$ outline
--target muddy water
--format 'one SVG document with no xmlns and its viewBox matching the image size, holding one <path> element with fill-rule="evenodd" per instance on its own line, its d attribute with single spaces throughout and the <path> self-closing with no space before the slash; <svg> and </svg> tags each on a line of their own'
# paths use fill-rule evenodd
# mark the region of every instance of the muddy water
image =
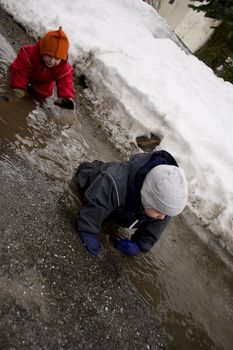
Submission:
<svg viewBox="0 0 233 350">
<path fill-rule="evenodd" d="M 160 242 L 156 245 L 151 253 L 131 259 L 119 255 L 119 260 L 127 273 L 146 301 L 151 304 L 167 332 L 172 344 L 172 349 L 232 349 L 233 339 L 233 282 L 231 269 L 208 248 L 189 227 L 183 217 L 175 219 Z M 78 209 L 80 204 L 70 183 L 74 170 L 81 161 L 97 159 L 110 160 L 119 160 L 123 158 L 110 143 L 101 127 L 97 125 L 92 116 L 92 107 L 80 89 L 77 99 L 77 109 L 71 126 L 64 125 L 67 117 L 62 114 L 58 107 L 53 107 L 53 98 L 44 104 L 29 97 L 21 100 L 14 97 L 7 84 L 7 67 L 14 54 L 4 38 L 0 35 L 0 95 L 7 96 L 9 100 L 2 98 L 0 102 L 0 145 L 4 153 L 4 142 L 10 144 L 18 156 L 27 159 L 31 166 L 43 174 L 51 184 L 51 188 L 59 197 L 63 197 L 73 216 Z M 109 248 L 109 242 L 105 236 L 101 235 L 105 253 Z"/>
</svg>

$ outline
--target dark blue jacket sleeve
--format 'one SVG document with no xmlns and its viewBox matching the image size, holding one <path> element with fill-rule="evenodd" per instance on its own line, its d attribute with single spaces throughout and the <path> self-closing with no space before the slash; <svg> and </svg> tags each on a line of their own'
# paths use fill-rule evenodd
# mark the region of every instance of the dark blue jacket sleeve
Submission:
<svg viewBox="0 0 233 350">
<path fill-rule="evenodd" d="M 171 217 L 167 216 L 162 220 L 153 220 L 148 223 L 145 223 L 140 226 L 133 235 L 132 240 L 136 242 L 140 247 L 142 251 L 146 252 L 150 251 L 153 246 L 159 239 L 166 227 L 171 218 Z"/>
<path fill-rule="evenodd" d="M 86 191 L 84 195 L 84 200 L 83 205 L 81 208 L 76 222 L 78 231 L 81 232 L 87 232 L 95 234 L 98 234 L 101 228 L 102 222 L 117 208 L 118 204 L 116 189 L 115 185 L 112 178 L 106 173 L 100 173 L 94 181 Z"/>
</svg>

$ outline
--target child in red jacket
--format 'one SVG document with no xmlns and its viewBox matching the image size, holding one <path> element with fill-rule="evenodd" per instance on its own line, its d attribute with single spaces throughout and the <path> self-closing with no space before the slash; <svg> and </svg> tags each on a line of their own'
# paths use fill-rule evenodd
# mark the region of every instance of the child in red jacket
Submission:
<svg viewBox="0 0 233 350">
<path fill-rule="evenodd" d="M 54 88 L 54 82 L 56 82 L 57 92 L 59 99 L 55 101 L 55 104 L 68 109 L 74 109 L 74 98 L 75 96 L 73 82 L 73 69 L 67 61 L 68 55 L 69 41 L 61 26 L 57 31 L 51 31 L 46 34 L 38 41 L 32 45 L 23 46 L 20 50 L 16 58 L 10 66 L 10 85 L 18 97 L 22 97 L 26 95 L 26 91 L 30 86 L 30 90 L 35 97 L 45 98 L 51 96 Z"/>
</svg>

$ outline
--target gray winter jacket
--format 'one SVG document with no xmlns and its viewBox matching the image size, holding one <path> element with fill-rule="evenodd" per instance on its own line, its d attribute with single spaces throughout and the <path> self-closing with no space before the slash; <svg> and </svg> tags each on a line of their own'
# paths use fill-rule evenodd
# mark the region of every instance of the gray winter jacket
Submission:
<svg viewBox="0 0 233 350">
<path fill-rule="evenodd" d="M 127 227 L 133 226 L 136 230 L 131 239 L 137 242 L 143 252 L 149 251 L 153 245 L 160 237 L 171 217 L 166 216 L 164 220 L 152 219 L 145 215 L 141 204 L 140 195 L 141 186 L 146 175 L 153 167 L 162 164 L 166 164 L 178 166 L 174 158 L 167 151 L 158 151 L 144 154 L 135 154 L 127 162 L 109 162 L 107 163 L 99 161 L 81 163 L 75 175 L 76 183 L 84 193 L 84 201 L 76 222 L 78 231 L 98 234 L 105 219 L 110 216 L 122 226 Z"/>
</svg>

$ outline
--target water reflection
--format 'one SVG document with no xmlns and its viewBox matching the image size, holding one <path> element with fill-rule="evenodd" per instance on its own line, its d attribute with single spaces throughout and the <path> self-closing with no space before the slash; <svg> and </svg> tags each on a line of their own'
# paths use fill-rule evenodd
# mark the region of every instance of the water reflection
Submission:
<svg viewBox="0 0 233 350">
<path fill-rule="evenodd" d="M 173 349 L 219 349 L 231 349 L 233 341 L 232 325 L 233 321 L 233 297 L 232 293 L 233 289 L 232 275 L 223 262 L 217 259 L 211 250 L 200 242 L 195 233 L 187 230 L 187 226 L 181 219 L 177 217 L 175 225 L 169 227 L 162 239 L 148 256 L 142 256 L 136 259 L 123 260 L 128 272 L 129 277 L 141 292 L 147 302 L 153 305 L 165 328 L 173 336 L 172 345 Z"/>
</svg>

